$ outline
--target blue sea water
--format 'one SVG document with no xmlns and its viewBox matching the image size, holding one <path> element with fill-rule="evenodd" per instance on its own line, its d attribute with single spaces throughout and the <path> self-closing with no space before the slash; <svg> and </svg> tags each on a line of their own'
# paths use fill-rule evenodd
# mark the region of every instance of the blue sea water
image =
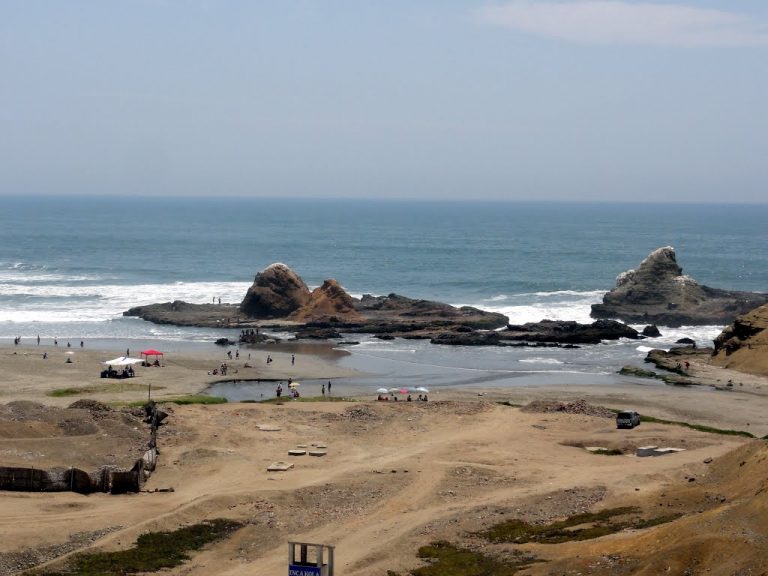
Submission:
<svg viewBox="0 0 768 576">
<path fill-rule="evenodd" d="M 655 248 L 672 245 L 686 274 L 712 287 L 768 292 L 768 205 L 727 205 L 380 201 L 217 198 L 4 198 L 0 204 L 0 341 L 15 337 L 108 342 L 130 340 L 206 344 L 231 333 L 225 330 L 182 328 L 155 325 L 121 314 L 131 306 L 178 299 L 196 303 L 241 301 L 256 272 L 276 261 L 288 264 L 312 287 L 334 277 L 353 295 L 398 293 L 503 312 L 515 323 L 552 318 L 588 322 L 590 307 L 614 286 L 616 275 L 635 266 Z M 443 350 L 423 342 L 384 342 L 366 338 L 345 363 L 386 374 L 413 375 L 422 382 L 437 384 L 450 380 L 476 383 L 523 374 L 558 374 L 560 378 L 611 373 L 628 356 L 641 357 L 637 343 L 620 343 L 579 351 Z M 663 329 L 663 338 L 647 343 L 652 346 L 670 345 L 677 337 L 690 336 L 706 345 L 722 326 Z"/>
<path fill-rule="evenodd" d="M 208 338 L 208 333 L 162 329 L 120 316 L 123 310 L 135 305 L 178 299 L 202 303 L 220 297 L 226 302 L 239 302 L 258 271 L 274 262 L 286 262 L 313 287 L 333 276 L 352 294 L 386 294 L 391 292 L 506 312 L 514 323 L 550 317 L 588 320 L 589 306 L 611 288 L 618 273 L 635 266 L 656 247 L 674 245 L 683 271 L 705 285 L 768 292 L 768 206 L 645 204 L 507 203 L 251 199 L 235 198 L 9 198 L 3 199 L 0 214 L 0 338 L 37 335 L 69 337 L 129 337 Z"/>
</svg>

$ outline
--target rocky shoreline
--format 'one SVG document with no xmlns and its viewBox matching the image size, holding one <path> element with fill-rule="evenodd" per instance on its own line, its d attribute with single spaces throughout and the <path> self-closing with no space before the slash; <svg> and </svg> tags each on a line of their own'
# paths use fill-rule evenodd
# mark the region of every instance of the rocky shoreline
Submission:
<svg viewBox="0 0 768 576">
<path fill-rule="evenodd" d="M 240 305 L 194 304 L 178 301 L 135 307 L 125 312 L 124 316 L 136 316 L 153 323 L 212 328 L 240 328 L 242 343 L 256 343 L 266 340 L 260 330 L 275 329 L 294 333 L 297 339 L 341 339 L 343 334 L 371 334 L 383 339 L 397 338 L 424 339 L 439 345 L 488 346 L 573 346 L 623 338 L 635 339 L 658 336 L 657 324 L 673 327 L 688 325 L 729 324 L 738 316 L 768 302 L 768 294 L 722 290 L 703 286 L 682 273 L 673 248 L 665 247 L 653 251 L 636 269 L 619 274 L 616 288 L 605 294 L 603 302 L 592 306 L 591 315 L 598 320 L 590 324 L 548 320 L 522 325 L 510 325 L 507 316 L 466 306 L 456 307 L 440 302 L 410 298 L 394 293 L 384 296 L 365 295 L 358 299 L 349 295 L 337 280 L 329 279 L 312 291 L 299 275 L 284 264 L 276 263 L 259 272 Z M 626 322 L 649 324 L 641 333 L 616 319 Z M 732 338 L 724 347 L 728 350 L 734 346 Z"/>
</svg>

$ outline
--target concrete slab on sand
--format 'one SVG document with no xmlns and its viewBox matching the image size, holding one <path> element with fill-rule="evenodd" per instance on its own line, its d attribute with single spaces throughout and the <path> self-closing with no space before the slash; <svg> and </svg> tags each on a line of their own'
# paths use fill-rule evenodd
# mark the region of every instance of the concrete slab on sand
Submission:
<svg viewBox="0 0 768 576">
<path fill-rule="evenodd" d="M 311 450 L 307 453 L 311 456 L 321 457 L 326 455 L 328 451 L 322 450 Z"/>
<path fill-rule="evenodd" d="M 261 431 L 269 432 L 280 431 L 281 427 L 275 425 L 269 424 L 260 424 L 255 427 Z"/>
<path fill-rule="evenodd" d="M 294 464 L 281 461 L 276 461 L 278 462 L 274 462 L 268 466 L 267 471 L 286 471 L 294 467 Z"/>
<path fill-rule="evenodd" d="M 299 456 L 306 455 L 307 453 L 308 452 L 304 449 L 290 449 L 292 450 L 288 450 L 288 455 L 293 456 Z"/>
</svg>

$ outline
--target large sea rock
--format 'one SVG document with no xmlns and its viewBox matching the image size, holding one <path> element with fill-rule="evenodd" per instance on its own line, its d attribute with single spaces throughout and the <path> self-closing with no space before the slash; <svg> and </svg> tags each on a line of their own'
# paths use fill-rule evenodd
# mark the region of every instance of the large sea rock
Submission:
<svg viewBox="0 0 768 576">
<path fill-rule="evenodd" d="M 304 281 L 292 270 L 286 264 L 276 263 L 269 266 L 257 274 L 252 285 L 248 290 L 240 306 L 240 310 L 245 316 L 257 319 L 286 319 L 292 314 L 296 313 L 310 302 L 310 290 Z"/>
<path fill-rule="evenodd" d="M 722 290 L 701 285 L 682 273 L 682 268 L 678 265 L 674 248 L 667 246 L 656 250 L 643 260 L 638 268 L 621 273 L 617 278 L 616 287 L 605 295 L 602 303 L 593 305 L 591 315 L 595 318 L 614 318 L 633 323 L 651 323 L 666 326 L 729 324 L 738 316 L 768 302 L 768 294 Z"/>
</svg>

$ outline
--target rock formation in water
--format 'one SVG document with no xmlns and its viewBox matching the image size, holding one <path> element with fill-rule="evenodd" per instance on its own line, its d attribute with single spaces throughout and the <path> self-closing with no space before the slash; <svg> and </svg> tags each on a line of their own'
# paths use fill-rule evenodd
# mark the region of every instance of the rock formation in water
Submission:
<svg viewBox="0 0 768 576">
<path fill-rule="evenodd" d="M 247 317 L 263 319 L 287 318 L 310 302 L 310 290 L 301 278 L 285 264 L 276 263 L 269 266 L 257 274 L 253 284 L 248 290 L 240 306 L 240 311 Z"/>
<path fill-rule="evenodd" d="M 653 323 L 665 326 L 724 324 L 732 322 L 737 315 L 745 313 L 768 301 L 768 294 L 722 290 L 701 285 L 691 278 L 682 274 L 682 269 L 677 263 L 674 248 L 664 247 L 656 250 L 643 260 L 637 270 L 630 270 L 619 275 L 616 282 L 616 287 L 604 296 L 603 303 L 593 305 L 591 315 L 595 318 L 615 318 L 634 323 Z"/>
<path fill-rule="evenodd" d="M 311 293 L 308 302 L 288 316 L 290 320 L 301 321 L 326 321 L 343 323 L 361 321 L 362 317 L 355 308 L 355 300 L 333 279 L 328 279 Z"/>
<path fill-rule="evenodd" d="M 589 324 L 582 324 L 572 321 L 564 321 L 542 320 L 541 322 L 529 323 L 522 325 L 510 325 L 504 330 L 488 332 L 448 332 L 431 339 L 436 344 L 469 345 L 510 345 L 516 343 L 569 345 L 578 344 L 597 344 L 604 340 L 617 340 L 621 338 L 637 339 L 641 337 L 636 330 L 622 323 L 610 320 L 599 320 Z"/>
<path fill-rule="evenodd" d="M 469 307 L 457 308 L 443 303 L 409 298 L 395 294 L 378 297 L 366 295 L 360 300 L 351 297 L 336 280 L 326 280 L 323 285 L 311 292 L 302 279 L 285 264 L 272 264 L 257 274 L 241 305 L 188 304 L 180 301 L 136 307 L 123 313 L 127 316 L 137 316 L 149 321 L 189 326 L 252 328 L 278 325 L 285 330 L 299 330 L 302 337 L 322 338 L 342 332 L 384 334 L 417 338 L 430 338 L 441 331 L 457 329 L 469 330 L 478 329 L 494 330 L 506 326 L 509 320 L 506 316 Z"/>
</svg>

